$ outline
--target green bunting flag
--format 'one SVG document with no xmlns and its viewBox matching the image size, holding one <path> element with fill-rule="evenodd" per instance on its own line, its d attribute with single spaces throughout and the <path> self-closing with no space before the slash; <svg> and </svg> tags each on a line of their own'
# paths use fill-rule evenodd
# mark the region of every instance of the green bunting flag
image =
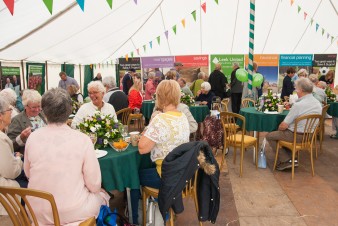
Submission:
<svg viewBox="0 0 338 226">
<path fill-rule="evenodd" d="M 323 35 L 325 31 L 322 27 L 322 35 Z"/>
<path fill-rule="evenodd" d="M 143 45 L 144 52 L 146 52 L 146 45 Z"/>
<path fill-rule="evenodd" d="M 158 45 L 160 45 L 160 36 L 158 36 L 157 39 Z"/>
<path fill-rule="evenodd" d="M 216 4 L 218 4 L 218 0 L 215 0 Z"/>
<path fill-rule="evenodd" d="M 51 14 L 52 14 L 53 6 L 53 0 L 43 0 L 44 3 L 50 13 Z"/>
<path fill-rule="evenodd" d="M 96 69 L 96 64 L 94 64 L 94 69 Z"/>
<path fill-rule="evenodd" d="M 193 17 L 195 22 L 196 20 L 196 10 L 194 10 L 191 14 Z"/>
<path fill-rule="evenodd" d="M 176 26 L 175 24 L 172 28 L 174 33 L 176 34 Z"/>
<path fill-rule="evenodd" d="M 130 53 L 131 57 L 135 56 L 134 55 L 134 52 L 133 51 Z"/>
<path fill-rule="evenodd" d="M 334 38 L 335 37 L 331 36 L 331 43 L 333 43 Z"/>
<path fill-rule="evenodd" d="M 311 27 L 312 25 L 314 20 L 313 19 L 312 17 L 311 19 Z"/>
<path fill-rule="evenodd" d="M 109 6 L 112 10 L 112 0 L 106 0 L 109 5 Z"/>
<path fill-rule="evenodd" d="M 301 10 L 301 8 L 298 4 L 298 14 Z"/>
</svg>

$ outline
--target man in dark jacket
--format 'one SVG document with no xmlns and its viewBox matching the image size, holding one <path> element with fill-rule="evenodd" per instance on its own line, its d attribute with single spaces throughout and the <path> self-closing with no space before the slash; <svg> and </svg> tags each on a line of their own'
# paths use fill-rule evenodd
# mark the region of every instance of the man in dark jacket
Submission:
<svg viewBox="0 0 338 226">
<path fill-rule="evenodd" d="M 291 67 L 287 69 L 287 75 L 284 77 L 283 82 L 282 90 L 281 94 L 281 98 L 284 99 L 285 99 L 285 96 L 289 97 L 293 92 L 294 90 L 294 84 L 293 84 L 291 79 L 295 74 L 295 69 Z"/>
<path fill-rule="evenodd" d="M 236 72 L 239 68 L 239 63 L 235 62 L 234 64 L 233 62 L 233 70 L 231 74 L 231 85 L 230 83 L 231 89 L 231 100 L 232 112 L 236 113 L 238 114 L 240 110 L 242 94 L 243 90 L 243 85 L 236 77 Z"/>
<path fill-rule="evenodd" d="M 127 95 L 129 94 L 129 90 L 133 84 L 133 77 L 136 72 L 136 70 L 132 68 L 133 69 L 130 69 L 128 73 L 124 75 L 123 79 L 122 80 L 123 88 L 123 92 Z"/>
<path fill-rule="evenodd" d="M 211 73 L 209 78 L 208 81 L 209 82 L 211 86 L 211 91 L 216 95 L 214 96 L 218 96 L 222 99 L 224 98 L 225 88 L 227 81 L 226 77 L 225 76 L 221 71 L 221 64 L 217 63 L 213 72 Z"/>
</svg>

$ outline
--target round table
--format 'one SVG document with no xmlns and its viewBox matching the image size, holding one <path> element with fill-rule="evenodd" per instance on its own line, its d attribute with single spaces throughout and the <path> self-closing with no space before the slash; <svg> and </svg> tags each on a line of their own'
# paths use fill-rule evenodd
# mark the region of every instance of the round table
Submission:
<svg viewBox="0 0 338 226">
<path fill-rule="evenodd" d="M 289 112 L 289 110 L 284 110 L 283 113 L 279 114 L 267 114 L 256 110 L 255 107 L 250 107 L 246 108 L 242 108 L 239 113 L 239 114 L 244 116 L 246 120 L 245 130 L 249 131 L 268 132 L 275 131 L 277 130 L 279 125 L 284 119 Z M 242 124 L 241 120 L 236 123 L 240 126 L 242 125 Z"/>
<path fill-rule="evenodd" d="M 122 152 L 118 152 L 110 147 L 104 149 L 109 153 L 103 157 L 98 159 L 100 165 L 101 171 L 102 181 L 102 185 L 107 191 L 116 190 L 123 191 L 127 188 L 134 189 L 139 189 L 140 185 L 138 170 L 146 168 L 151 168 L 152 164 L 149 154 L 144 155 L 140 155 L 138 151 L 138 147 L 134 147 L 130 144 L 126 150 Z"/>
<path fill-rule="evenodd" d="M 328 102 L 329 105 L 330 103 L 330 105 L 327 112 L 330 116 L 335 117 L 337 118 L 338 116 L 338 102 Z"/>
<path fill-rule="evenodd" d="M 210 112 L 209 108 L 205 105 L 201 105 L 197 106 L 191 106 L 189 107 L 190 111 L 195 119 L 197 123 L 199 123 L 203 122 L 205 118 Z M 145 118 L 149 120 L 151 117 L 155 104 L 155 102 L 153 101 L 145 100 L 147 101 L 143 101 L 141 109 L 141 111 Z"/>
</svg>

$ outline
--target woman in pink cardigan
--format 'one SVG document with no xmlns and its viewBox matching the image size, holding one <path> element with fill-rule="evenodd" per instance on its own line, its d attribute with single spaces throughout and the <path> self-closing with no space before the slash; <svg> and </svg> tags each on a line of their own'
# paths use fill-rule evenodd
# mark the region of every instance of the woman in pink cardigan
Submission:
<svg viewBox="0 0 338 226">
<path fill-rule="evenodd" d="M 41 190 L 52 193 L 57 205 L 60 217 L 61 225 L 77 225 L 81 222 L 93 216 L 97 216 L 101 205 L 108 204 L 109 199 L 109 195 L 101 189 L 101 174 L 99 164 L 95 154 L 94 147 L 89 137 L 82 133 L 67 126 L 66 122 L 72 110 L 72 102 L 70 97 L 65 90 L 59 88 L 52 89 L 45 93 L 42 98 L 42 109 L 48 121 L 48 125 L 32 133 L 27 140 L 25 152 L 24 170 L 29 180 L 28 188 Z M 30 202 L 37 215 L 39 225 L 52 225 L 52 212 L 49 204 L 42 200 L 31 198 Z"/>
</svg>

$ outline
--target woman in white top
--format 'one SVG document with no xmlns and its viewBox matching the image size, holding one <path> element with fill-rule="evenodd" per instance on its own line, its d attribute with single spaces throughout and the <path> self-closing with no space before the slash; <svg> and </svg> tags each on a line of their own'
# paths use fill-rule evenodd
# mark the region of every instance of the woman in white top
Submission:
<svg viewBox="0 0 338 226">
<path fill-rule="evenodd" d="M 164 158 L 175 148 L 184 143 L 189 142 L 189 137 L 190 133 L 188 120 L 184 113 L 177 110 L 177 107 L 180 102 L 180 97 L 181 93 L 179 84 L 174 80 L 163 80 L 158 86 L 156 92 L 156 107 L 164 112 L 156 115 L 150 122 L 147 129 L 142 134 L 144 135 L 140 138 L 138 146 L 140 154 L 150 153 L 151 160 L 156 163 L 156 168 L 144 169 L 139 171 L 140 183 L 141 185 L 155 188 L 159 188 L 160 184 L 161 168 Z M 132 194 L 132 207 L 137 206 L 138 199 L 135 199 L 136 195 Z M 133 215 L 134 224 L 137 223 L 137 216 Z M 132 190 L 133 193 L 138 191 Z"/>
<path fill-rule="evenodd" d="M 105 115 L 111 115 L 112 118 L 117 119 L 116 114 L 114 107 L 110 104 L 103 101 L 103 97 L 106 91 L 106 90 L 101 81 L 93 81 L 88 84 L 88 94 L 91 100 L 91 102 L 83 104 L 79 109 L 76 114 L 72 122 L 71 126 L 72 128 L 76 128 L 79 124 L 83 122 L 84 118 L 88 117 L 93 115 L 98 111 Z"/>
</svg>

